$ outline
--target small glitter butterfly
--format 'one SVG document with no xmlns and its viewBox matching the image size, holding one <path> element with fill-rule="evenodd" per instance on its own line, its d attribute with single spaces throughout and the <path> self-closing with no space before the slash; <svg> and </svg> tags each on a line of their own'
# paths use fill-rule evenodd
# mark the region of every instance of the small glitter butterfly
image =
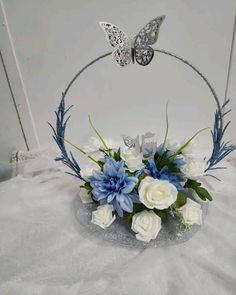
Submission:
<svg viewBox="0 0 236 295">
<path fill-rule="evenodd" d="M 143 66 L 148 65 L 151 61 L 154 55 L 154 49 L 149 45 L 153 45 L 157 41 L 159 33 L 159 29 L 162 23 L 166 16 L 162 16 L 155 18 L 146 24 L 133 39 L 129 38 L 121 29 L 112 23 L 104 22 L 99 23 L 106 35 L 106 37 L 111 46 L 116 47 L 116 50 L 112 54 L 113 58 L 117 64 L 123 67 L 127 65 L 132 61 L 134 64 L 135 60 L 139 64 Z"/>
</svg>

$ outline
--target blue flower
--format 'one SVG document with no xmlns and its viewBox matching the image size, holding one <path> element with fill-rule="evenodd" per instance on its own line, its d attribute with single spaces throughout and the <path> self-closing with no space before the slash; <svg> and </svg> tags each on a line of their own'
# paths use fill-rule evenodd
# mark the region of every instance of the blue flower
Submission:
<svg viewBox="0 0 236 295">
<path fill-rule="evenodd" d="M 92 192 L 94 199 L 98 201 L 101 205 L 106 204 L 112 204 L 115 211 L 117 211 L 118 215 L 122 217 L 123 215 L 123 210 L 127 212 L 133 212 L 133 202 L 138 202 L 138 197 L 135 186 L 139 180 L 135 177 L 130 177 L 125 173 L 124 162 L 123 160 L 119 161 L 115 161 L 113 158 L 107 157 L 105 159 L 105 163 L 103 167 L 103 171 L 94 171 L 92 176 L 89 177 L 88 180 L 90 184 L 93 189 Z"/>
<path fill-rule="evenodd" d="M 185 181 L 185 178 L 183 174 L 181 173 L 176 173 L 170 172 L 168 167 L 166 166 L 165 166 L 159 171 L 153 158 L 151 158 L 147 160 L 147 163 L 145 169 L 143 169 L 143 172 L 155 178 L 163 180 L 167 180 L 174 185 L 179 192 L 186 192 L 186 190 L 181 183 Z"/>
</svg>

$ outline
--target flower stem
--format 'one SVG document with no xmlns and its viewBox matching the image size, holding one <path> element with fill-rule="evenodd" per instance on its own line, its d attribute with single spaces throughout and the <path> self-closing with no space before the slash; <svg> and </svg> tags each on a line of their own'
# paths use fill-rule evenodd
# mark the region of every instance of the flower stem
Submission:
<svg viewBox="0 0 236 295">
<path fill-rule="evenodd" d="M 183 149 L 187 147 L 194 138 L 200 133 L 204 131 L 210 129 L 208 128 L 204 128 L 202 129 L 197 132 L 186 142 L 170 157 L 170 160 L 174 160 L 178 154 L 182 152 Z"/>
<path fill-rule="evenodd" d="M 168 101 L 166 104 L 166 130 L 163 144 L 161 148 L 160 154 L 162 152 L 165 147 L 167 139 L 169 127 L 168 112 Z"/>
<path fill-rule="evenodd" d="M 85 155 L 91 160 L 97 164 L 99 163 L 94 159 L 94 158 L 89 155 L 87 155 L 87 153 L 80 147 L 76 145 L 75 145 L 69 141 L 65 139 L 63 139 L 66 143 L 72 146 L 83 154 Z"/>
<path fill-rule="evenodd" d="M 111 156 L 111 152 L 109 147 L 107 145 L 105 141 L 101 135 L 98 131 L 94 126 L 91 120 L 91 118 L 89 114 L 88 116 L 90 125 L 98 137 L 102 144 L 105 148 L 107 150 L 108 150 L 109 155 Z"/>
</svg>

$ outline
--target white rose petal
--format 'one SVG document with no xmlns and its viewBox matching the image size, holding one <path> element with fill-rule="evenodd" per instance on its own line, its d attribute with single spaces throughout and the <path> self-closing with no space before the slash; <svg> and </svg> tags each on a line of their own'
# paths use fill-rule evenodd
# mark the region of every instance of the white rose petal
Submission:
<svg viewBox="0 0 236 295">
<path fill-rule="evenodd" d="M 87 153 L 93 153 L 91 154 L 98 152 L 100 148 L 104 148 L 104 147 L 99 138 L 95 137 L 90 137 L 87 145 L 83 146 L 84 151 Z M 107 146 L 111 149 L 113 149 L 117 147 L 117 143 L 116 143 L 110 138 L 106 138 L 108 139 L 104 139 L 105 142 Z"/>
<path fill-rule="evenodd" d="M 197 157 L 196 152 L 196 147 L 193 140 L 181 151 L 183 155 L 187 158 L 192 159 Z M 189 140 L 186 140 L 188 139 L 184 140 L 181 144 L 181 146 L 187 142 Z"/>
<path fill-rule="evenodd" d="M 87 189 L 83 188 L 80 188 L 79 195 L 81 199 L 82 203 L 86 204 L 88 203 L 92 203 L 93 201 L 91 197 L 91 194 L 89 194 Z"/>
<path fill-rule="evenodd" d="M 91 153 L 96 152 L 100 149 L 101 145 L 101 144 L 100 140 L 96 137 L 90 137 L 88 141 L 88 145 L 85 145 L 83 148 L 86 153 Z"/>
<path fill-rule="evenodd" d="M 167 149 L 173 152 L 175 152 L 179 149 L 181 145 L 179 143 L 175 142 L 173 142 L 168 138 L 166 142 L 166 145 L 165 145 Z"/>
<path fill-rule="evenodd" d="M 137 152 L 135 148 L 130 148 L 121 152 L 121 157 L 125 162 L 130 172 L 134 172 L 144 167 L 144 165 L 142 161 L 143 159 L 143 154 L 138 152 Z"/>
<path fill-rule="evenodd" d="M 152 239 L 156 238 L 161 228 L 161 218 L 158 216 L 152 211 L 149 211 L 145 210 L 143 211 L 135 214 L 132 219 L 132 224 L 131 228 L 136 234 L 136 239 L 146 242 L 148 242 Z"/>
<path fill-rule="evenodd" d="M 205 171 L 207 167 L 207 165 L 206 161 L 187 161 L 186 165 L 183 167 L 182 171 L 188 179 L 196 180 L 205 175 Z"/>
<path fill-rule="evenodd" d="M 187 198 L 187 200 L 186 204 L 176 210 L 182 215 L 185 224 L 190 226 L 194 224 L 202 225 L 202 214 L 201 205 L 197 203 L 189 198 Z"/>
<path fill-rule="evenodd" d="M 163 180 L 155 179 L 151 177 L 147 176 L 141 182 L 139 188 L 139 198 L 142 204 L 143 203 L 147 208 L 151 209 L 155 208 L 161 210 L 167 208 L 171 205 L 176 201 L 178 192 L 177 191 L 176 187 L 168 181 L 167 180 Z"/>
<path fill-rule="evenodd" d="M 97 207 L 97 210 L 92 212 L 92 218 L 91 222 L 99 226 L 104 229 L 108 227 L 113 223 L 116 218 L 116 215 L 112 216 L 113 206 L 108 204 L 104 205 L 102 205 Z"/>
<path fill-rule="evenodd" d="M 101 169 L 100 168 L 99 165 L 94 163 L 94 164 L 92 163 L 88 165 L 85 168 L 81 169 L 80 173 L 83 178 L 87 181 L 88 179 L 88 177 L 92 176 L 93 172 L 93 171 L 97 171 Z"/>
</svg>

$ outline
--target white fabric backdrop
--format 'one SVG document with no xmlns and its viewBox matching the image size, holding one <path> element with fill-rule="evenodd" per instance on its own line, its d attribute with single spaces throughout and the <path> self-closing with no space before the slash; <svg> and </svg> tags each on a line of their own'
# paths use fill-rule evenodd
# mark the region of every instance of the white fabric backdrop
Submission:
<svg viewBox="0 0 236 295">
<path fill-rule="evenodd" d="M 215 199 L 210 205 L 209 213 L 201 230 L 190 240 L 183 244 L 165 248 L 140 250 L 125 248 L 109 244 L 97 239 L 92 239 L 76 221 L 73 205 L 74 199 L 78 197 L 78 181 L 64 174 L 52 160 L 52 155 L 47 156 L 43 154 L 38 158 L 31 160 L 25 165 L 23 173 L 8 181 L 0 183 L 0 294 L 15 295 L 77 295 L 114 294 L 161 295 L 232 294 L 236 294 L 236 232 L 235 228 L 236 218 L 236 161 L 227 162 L 228 171 L 221 173 L 222 183 L 209 178 L 209 185 Z"/>
</svg>

